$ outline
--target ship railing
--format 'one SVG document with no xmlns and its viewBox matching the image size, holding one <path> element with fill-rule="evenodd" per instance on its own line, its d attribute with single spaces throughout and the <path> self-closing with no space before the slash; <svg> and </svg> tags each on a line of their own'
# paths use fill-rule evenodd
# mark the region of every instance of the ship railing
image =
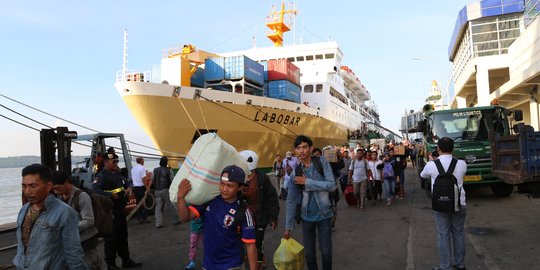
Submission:
<svg viewBox="0 0 540 270">
<path fill-rule="evenodd" d="M 156 71 L 147 71 L 125 70 L 121 70 L 116 72 L 116 82 L 158 82 L 160 81 L 159 76 Z"/>
</svg>

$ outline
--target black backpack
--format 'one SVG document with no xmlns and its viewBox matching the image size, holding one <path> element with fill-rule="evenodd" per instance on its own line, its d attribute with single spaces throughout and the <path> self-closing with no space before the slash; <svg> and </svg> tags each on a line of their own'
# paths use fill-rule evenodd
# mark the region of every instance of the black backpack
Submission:
<svg viewBox="0 0 540 270">
<path fill-rule="evenodd" d="M 453 158 L 446 173 L 440 160 L 435 160 L 435 164 L 438 170 L 439 174 L 436 178 L 433 184 L 432 199 L 432 206 L 433 210 L 443 212 L 459 212 L 461 209 L 460 201 L 460 197 L 461 191 L 458 185 L 457 180 L 453 173 L 457 163 L 457 159 Z"/>
<path fill-rule="evenodd" d="M 94 225 L 98 231 L 98 237 L 107 237 L 111 235 L 113 230 L 113 216 L 112 212 L 113 206 L 113 201 L 109 198 L 105 196 L 92 191 L 77 190 L 74 195 L 74 209 L 78 212 L 80 212 L 79 196 L 81 192 L 86 192 L 89 196 L 91 200 L 94 217 Z"/>
</svg>

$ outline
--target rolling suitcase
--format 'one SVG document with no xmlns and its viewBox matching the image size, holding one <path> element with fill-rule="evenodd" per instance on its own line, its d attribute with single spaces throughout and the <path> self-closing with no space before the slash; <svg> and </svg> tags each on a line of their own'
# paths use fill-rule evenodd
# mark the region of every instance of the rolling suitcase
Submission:
<svg viewBox="0 0 540 270">
<path fill-rule="evenodd" d="M 344 196 L 349 206 L 356 206 L 357 202 L 356 198 L 355 198 L 353 186 L 352 184 L 347 184 L 347 185 L 344 192 Z"/>
</svg>

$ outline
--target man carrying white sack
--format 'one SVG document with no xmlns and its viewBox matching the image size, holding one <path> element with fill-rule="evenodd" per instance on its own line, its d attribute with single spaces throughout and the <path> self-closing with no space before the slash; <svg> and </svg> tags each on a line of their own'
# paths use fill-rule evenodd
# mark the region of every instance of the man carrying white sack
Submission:
<svg viewBox="0 0 540 270">
<path fill-rule="evenodd" d="M 203 265 L 203 269 L 210 270 L 219 270 L 226 269 L 235 270 L 240 269 L 243 263 L 242 244 L 245 244 L 250 270 L 257 270 L 257 254 L 255 242 L 255 230 L 253 217 L 247 206 L 246 202 L 239 199 L 240 190 L 245 184 L 245 173 L 241 168 L 235 165 L 231 165 L 224 168 L 221 174 L 220 181 L 220 194 L 210 201 L 200 206 L 188 205 L 184 197 L 191 191 L 191 185 L 188 179 L 183 179 L 178 186 L 177 201 L 178 213 L 182 221 L 186 222 L 197 217 L 203 216 L 205 228 L 203 232 L 204 254 Z"/>
</svg>

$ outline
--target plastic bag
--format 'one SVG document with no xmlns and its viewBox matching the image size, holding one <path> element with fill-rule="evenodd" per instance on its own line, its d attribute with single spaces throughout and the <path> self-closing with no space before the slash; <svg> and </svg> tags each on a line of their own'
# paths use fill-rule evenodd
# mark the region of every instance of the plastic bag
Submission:
<svg viewBox="0 0 540 270">
<path fill-rule="evenodd" d="M 221 193 L 219 189 L 221 173 L 226 166 L 232 165 L 236 165 L 242 168 L 248 176 L 248 170 L 247 163 L 234 147 L 224 141 L 215 133 L 209 133 L 203 135 L 196 140 L 185 159 L 180 169 L 174 178 L 169 190 L 169 195 L 172 202 L 177 202 L 178 185 L 184 177 L 189 180 L 192 188 L 185 198 L 187 202 L 193 205 L 202 205 L 211 200 Z"/>
<path fill-rule="evenodd" d="M 302 245 L 292 238 L 286 239 L 282 238 L 281 243 L 275 252 L 273 258 L 274 267 L 278 270 L 300 270 L 304 269 L 304 248 Z"/>
</svg>

